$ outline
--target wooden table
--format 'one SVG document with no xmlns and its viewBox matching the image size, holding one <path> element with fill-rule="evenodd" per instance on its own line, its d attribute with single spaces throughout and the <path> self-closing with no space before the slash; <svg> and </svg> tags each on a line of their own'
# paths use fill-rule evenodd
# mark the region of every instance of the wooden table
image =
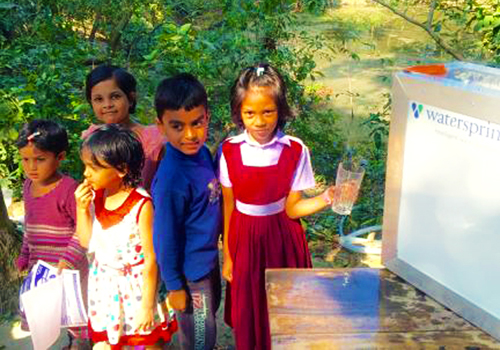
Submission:
<svg viewBox="0 0 500 350">
<path fill-rule="evenodd" d="M 274 269 L 266 270 L 266 285 L 273 350 L 284 349 L 404 349 L 433 349 L 440 350 L 463 349 L 469 350 L 500 349 L 500 342 L 466 321 L 386 269 L 354 268 L 350 269 Z"/>
</svg>

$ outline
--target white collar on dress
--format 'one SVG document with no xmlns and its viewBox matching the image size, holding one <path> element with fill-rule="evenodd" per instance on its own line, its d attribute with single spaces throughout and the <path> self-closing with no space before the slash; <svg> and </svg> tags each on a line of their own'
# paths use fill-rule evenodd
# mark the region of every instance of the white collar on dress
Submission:
<svg viewBox="0 0 500 350">
<path fill-rule="evenodd" d="M 274 136 L 268 143 L 264 144 L 259 144 L 258 142 L 251 140 L 248 134 L 247 130 L 240 134 L 229 139 L 228 141 L 232 143 L 239 143 L 244 142 L 248 144 L 256 147 L 263 148 L 270 146 L 277 142 L 285 145 L 290 146 L 291 145 L 289 137 L 280 130 Z"/>
</svg>

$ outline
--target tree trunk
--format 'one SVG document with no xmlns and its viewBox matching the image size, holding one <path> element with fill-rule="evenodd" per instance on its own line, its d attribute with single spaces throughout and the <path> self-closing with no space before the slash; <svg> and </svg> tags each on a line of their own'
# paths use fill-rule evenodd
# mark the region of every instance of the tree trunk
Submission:
<svg viewBox="0 0 500 350">
<path fill-rule="evenodd" d="M 128 24 L 132 16 L 132 12 L 130 12 L 123 15 L 123 16 L 118 23 L 113 29 L 110 35 L 110 41 L 109 39 L 111 50 L 112 52 L 116 52 L 119 47 L 121 35 L 124 30 Z"/>
<path fill-rule="evenodd" d="M 0 191 L 0 232 L 3 233 L 11 233 L 15 231 L 15 230 L 14 226 L 12 222 L 9 218 L 2 191 Z"/>
<path fill-rule="evenodd" d="M 99 24 L 101 20 L 101 15 L 98 11 L 95 16 L 95 17 L 89 38 L 89 42 L 93 42 L 95 40 L 95 36 L 99 26 Z"/>
<path fill-rule="evenodd" d="M 22 278 L 15 265 L 15 261 L 19 253 L 22 241 L 22 235 L 16 229 L 14 225 L 8 216 L 7 209 L 4 200 L 2 191 L 0 189 L 0 277 L 0 315 L 12 315 L 16 314 L 18 306 L 18 294 L 20 285 Z"/>
</svg>

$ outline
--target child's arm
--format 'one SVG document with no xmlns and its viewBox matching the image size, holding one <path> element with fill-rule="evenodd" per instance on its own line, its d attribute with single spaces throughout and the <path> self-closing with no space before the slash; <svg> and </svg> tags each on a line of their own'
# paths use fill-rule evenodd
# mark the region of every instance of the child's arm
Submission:
<svg viewBox="0 0 500 350">
<path fill-rule="evenodd" d="M 20 272 L 25 270 L 28 268 L 29 264 L 29 246 L 28 244 L 26 234 L 26 230 L 23 235 L 23 239 L 20 253 L 16 262 L 17 267 Z M 27 216 L 27 201 L 25 195 L 29 190 L 29 188 L 28 181 L 25 181 L 23 185 L 23 195 L 24 207 L 25 219 Z"/>
<path fill-rule="evenodd" d="M 164 281 L 168 291 L 168 299 L 173 309 L 181 311 L 185 310 L 188 301 L 187 294 L 184 288 L 183 255 L 185 247 L 185 236 L 184 232 L 185 218 L 186 211 L 189 210 L 189 205 L 183 193 L 176 190 L 172 190 L 169 183 L 158 181 L 154 189 L 154 200 L 153 241 L 154 249 L 163 281 Z"/>
<path fill-rule="evenodd" d="M 232 271 L 233 265 L 229 250 L 228 242 L 229 236 L 229 229 L 230 219 L 234 209 L 234 197 L 232 187 L 228 187 L 222 186 L 223 201 L 224 217 L 224 225 L 223 248 L 223 263 L 222 272 L 223 278 L 227 280 L 228 282 L 232 282 Z"/>
<path fill-rule="evenodd" d="M 155 306 L 158 275 L 158 270 L 153 245 L 153 235 L 152 231 L 153 227 L 153 218 L 154 212 L 152 203 L 148 200 L 142 207 L 139 217 L 139 227 L 141 242 L 143 248 L 144 258 L 143 279 L 141 308 L 139 309 L 135 319 L 135 331 L 148 330 L 154 325 L 154 308 Z"/>
<path fill-rule="evenodd" d="M 287 215 L 292 219 L 296 219 L 313 214 L 320 211 L 330 204 L 333 198 L 334 186 L 328 188 L 323 194 L 310 198 L 302 198 L 302 189 L 311 188 L 315 186 L 314 178 L 310 156 L 308 148 L 299 141 L 302 147 L 300 158 L 296 168 L 294 177 L 291 188 L 286 200 L 285 207 Z"/>
<path fill-rule="evenodd" d="M 93 199 L 93 192 L 91 187 L 85 179 L 84 182 L 77 187 L 75 191 L 76 209 L 76 233 L 78 237 L 80 244 L 83 248 L 88 248 L 92 232 L 92 216 L 90 212 L 90 205 Z"/>
<path fill-rule="evenodd" d="M 58 263 L 58 270 L 67 269 L 76 269 L 84 256 L 86 250 L 80 245 L 78 237 L 76 233 L 75 233 L 68 243 Z M 60 209 L 64 210 L 65 214 L 72 218 L 74 224 L 76 229 L 76 202 L 74 193 L 78 185 L 75 181 L 68 190 L 64 202 L 64 206 Z"/>
<path fill-rule="evenodd" d="M 307 198 L 302 198 L 302 191 L 291 191 L 287 197 L 285 206 L 287 215 L 291 218 L 295 219 L 310 215 L 322 210 L 326 207 L 331 204 L 331 200 L 333 196 L 334 186 L 331 186 L 322 194 L 315 197 Z"/>
<path fill-rule="evenodd" d="M 21 272 L 27 269 L 29 264 L 29 247 L 26 241 L 26 239 L 23 235 L 23 240 L 21 250 L 18 258 L 16 262 L 17 267 L 20 272 Z"/>
</svg>

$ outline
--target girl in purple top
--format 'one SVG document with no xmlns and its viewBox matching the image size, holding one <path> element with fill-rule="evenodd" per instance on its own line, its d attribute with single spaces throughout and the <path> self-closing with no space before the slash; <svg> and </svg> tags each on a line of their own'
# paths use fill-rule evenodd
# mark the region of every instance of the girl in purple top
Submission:
<svg viewBox="0 0 500 350">
<path fill-rule="evenodd" d="M 49 120 L 35 120 L 24 125 L 20 132 L 17 142 L 23 168 L 27 178 L 23 188 L 23 197 L 25 209 L 25 229 L 21 251 L 17 263 L 19 271 L 30 270 L 38 260 L 42 260 L 61 269 L 76 269 L 80 270 L 83 294 L 86 295 L 86 284 L 88 272 L 88 265 L 85 252 L 75 235 L 76 221 L 76 207 L 74 193 L 78 184 L 71 178 L 61 174 L 58 170 L 60 163 L 65 157 L 68 146 L 68 140 L 66 132 L 59 124 Z M 76 327 L 69 329 L 70 340 L 74 345 L 67 348 L 82 348 L 89 347 L 87 327 Z M 22 314 L 22 328 L 27 330 L 26 316 Z"/>
<path fill-rule="evenodd" d="M 139 138 L 143 148 L 145 156 L 145 161 L 141 172 L 142 180 L 141 185 L 148 191 L 162 156 L 163 145 L 167 140 L 160 132 L 156 125 L 142 125 L 134 121 L 130 115 L 135 112 L 137 101 L 136 81 L 132 74 L 121 68 L 109 65 L 100 65 L 91 71 L 86 78 L 86 96 L 87 100 L 91 105 L 95 115 L 100 122 L 106 124 L 115 123 L 120 124 L 131 130 L 137 134 Z M 93 123 L 89 128 L 82 133 L 82 138 L 86 138 L 99 127 Z"/>
</svg>

